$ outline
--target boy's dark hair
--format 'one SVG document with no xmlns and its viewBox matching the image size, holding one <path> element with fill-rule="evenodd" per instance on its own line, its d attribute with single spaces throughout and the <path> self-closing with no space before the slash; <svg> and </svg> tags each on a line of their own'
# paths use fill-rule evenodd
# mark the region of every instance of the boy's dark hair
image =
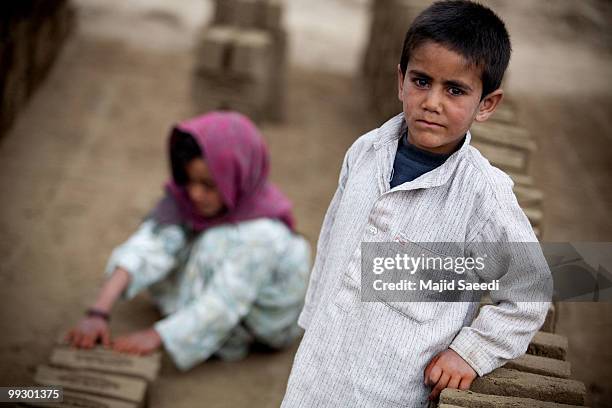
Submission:
<svg viewBox="0 0 612 408">
<path fill-rule="evenodd" d="M 170 140 L 170 165 L 173 178 L 178 185 L 185 185 L 188 181 L 188 176 L 186 170 L 186 166 L 191 160 L 204 157 L 203 156 L 202 150 L 194 138 L 188 133 L 175 128 L 172 130 L 172 134 Z"/>
<path fill-rule="evenodd" d="M 470 63 L 482 69 L 481 77 L 483 88 L 481 98 L 500 87 L 503 76 L 509 62 L 511 51 L 511 46 L 508 33 L 502 20 L 490 9 L 480 4 L 465 0 L 437 1 L 415 18 L 406 35 L 400 60 L 400 69 L 405 76 L 410 56 L 413 51 L 425 42 L 430 41 L 440 44 L 461 55 Z"/>
</svg>

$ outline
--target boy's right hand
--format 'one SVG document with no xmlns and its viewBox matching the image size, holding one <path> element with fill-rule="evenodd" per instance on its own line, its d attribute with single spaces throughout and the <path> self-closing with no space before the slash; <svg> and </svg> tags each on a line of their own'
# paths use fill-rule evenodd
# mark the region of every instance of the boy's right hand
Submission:
<svg viewBox="0 0 612 408">
<path fill-rule="evenodd" d="M 76 326 L 67 333 L 66 338 L 73 346 L 83 348 L 94 348 L 99 338 L 105 347 L 110 346 L 110 332 L 108 322 L 100 317 L 92 316 L 83 318 Z"/>
</svg>

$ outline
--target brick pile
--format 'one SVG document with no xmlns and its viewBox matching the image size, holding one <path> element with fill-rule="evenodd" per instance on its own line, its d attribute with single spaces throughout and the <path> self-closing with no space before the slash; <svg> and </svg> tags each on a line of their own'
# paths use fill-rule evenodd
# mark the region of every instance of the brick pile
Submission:
<svg viewBox="0 0 612 408">
<path fill-rule="evenodd" d="M 157 352 L 148 356 L 138 356 L 120 353 L 99 346 L 93 349 L 75 349 L 64 343 L 60 343 L 53 351 L 48 364 L 38 365 L 34 380 L 39 385 L 58 385 L 64 387 L 64 397 L 62 403 L 42 403 L 34 406 L 56 407 L 107 408 L 141 408 L 147 406 L 147 390 L 152 382 L 156 379 L 160 367 L 161 353 Z"/>
<path fill-rule="evenodd" d="M 545 408 L 567 408 L 584 406 L 586 394 L 586 386 L 581 382 L 571 379 L 571 365 L 566 359 L 568 347 L 568 341 L 566 337 L 554 333 L 555 323 L 557 319 L 555 307 L 552 305 L 541 329 L 532 340 L 525 355 L 510 361 L 500 368 L 474 381 L 469 391 L 446 389 L 440 394 L 439 408 L 459 407 L 482 408 L 509 408 L 522 407 Z"/>
<path fill-rule="evenodd" d="M 25 105 L 27 101 L 43 80 L 61 48 L 65 39 L 70 32 L 74 24 L 74 12 L 68 0 L 47 1 L 43 0 L 22 0 L 18 1 L 1 2 L 0 7 L 0 35 L 2 39 L 0 45 L 0 134 L 4 133 L 11 125 L 19 112 Z"/>
<path fill-rule="evenodd" d="M 432 3 L 432 0 L 373 0 L 370 32 L 362 67 L 369 108 L 373 112 L 377 122 L 381 123 L 401 111 L 402 107 L 397 97 L 397 70 L 405 34 L 413 19 L 425 8 Z M 531 163 L 533 155 L 537 148 L 535 141 L 528 131 L 518 123 L 515 104 L 506 97 L 503 104 L 487 122 L 474 125 L 471 130 L 473 143 L 492 164 L 508 173 L 515 183 L 514 190 L 518 200 L 538 237 L 542 238 L 542 224 L 543 214 L 542 207 L 543 193 L 534 184 L 531 174 Z"/>
<path fill-rule="evenodd" d="M 240 111 L 256 121 L 270 120 L 281 121 L 284 115 L 287 36 L 282 24 L 283 6 L 281 0 L 216 0 L 213 22 L 202 30 L 196 51 L 196 64 L 194 76 L 194 100 L 199 111 L 206 111 L 218 109 L 230 109 Z"/>
</svg>

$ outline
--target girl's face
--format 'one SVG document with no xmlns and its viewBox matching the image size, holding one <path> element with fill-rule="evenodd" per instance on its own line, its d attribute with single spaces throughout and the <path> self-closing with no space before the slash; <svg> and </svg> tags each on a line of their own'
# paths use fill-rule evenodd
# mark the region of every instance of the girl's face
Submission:
<svg viewBox="0 0 612 408">
<path fill-rule="evenodd" d="M 188 176 L 188 181 L 186 186 L 189 197 L 199 213 L 205 217 L 213 217 L 222 211 L 224 204 L 220 193 L 218 190 L 206 163 L 202 158 L 196 158 L 188 162 L 185 169 Z"/>
</svg>

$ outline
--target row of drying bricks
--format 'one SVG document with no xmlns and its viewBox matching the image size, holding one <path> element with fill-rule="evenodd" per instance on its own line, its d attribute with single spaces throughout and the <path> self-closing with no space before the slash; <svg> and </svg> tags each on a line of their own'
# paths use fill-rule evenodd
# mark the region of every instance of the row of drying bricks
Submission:
<svg viewBox="0 0 612 408">
<path fill-rule="evenodd" d="M 446 408 L 454 406 L 478 408 L 509 407 L 525 406 L 543 408 L 583 406 L 585 399 L 585 385 L 569 378 L 571 373 L 570 363 L 566 361 L 568 342 L 566 337 L 554 333 L 555 309 L 552 305 L 545 323 L 530 344 L 526 354 L 487 375 L 475 380 L 470 391 L 444 390 L 441 396 L 440 407 Z M 157 376 L 160 365 L 160 353 L 143 357 L 121 354 L 101 348 L 90 350 L 78 350 L 63 344 L 55 348 L 50 359 L 50 364 L 38 366 L 34 382 L 43 385 L 60 385 L 64 387 L 64 403 L 60 406 L 118 408 L 130 408 L 147 406 L 147 389 Z"/>
</svg>

